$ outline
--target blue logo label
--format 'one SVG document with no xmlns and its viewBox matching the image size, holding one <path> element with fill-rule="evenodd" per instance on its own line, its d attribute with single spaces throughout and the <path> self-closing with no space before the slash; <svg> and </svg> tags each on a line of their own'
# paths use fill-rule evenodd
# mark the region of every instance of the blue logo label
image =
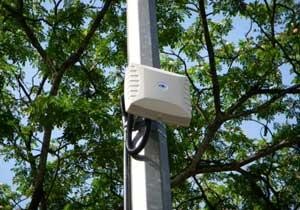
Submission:
<svg viewBox="0 0 300 210">
<path fill-rule="evenodd" d="M 157 84 L 160 89 L 164 91 L 168 90 L 168 85 L 166 83 L 162 82 L 158 82 L 158 84 Z"/>
</svg>

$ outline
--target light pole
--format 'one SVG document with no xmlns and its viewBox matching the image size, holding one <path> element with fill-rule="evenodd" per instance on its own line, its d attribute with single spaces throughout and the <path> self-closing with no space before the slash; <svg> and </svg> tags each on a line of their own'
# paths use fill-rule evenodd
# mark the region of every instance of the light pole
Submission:
<svg viewBox="0 0 300 210">
<path fill-rule="evenodd" d="M 151 131 L 145 148 L 140 152 L 138 156 L 129 156 L 126 150 L 126 145 L 124 148 L 124 178 L 125 184 L 124 197 L 124 209 L 129 210 L 171 210 L 171 204 L 170 179 L 169 171 L 168 154 L 166 132 L 165 125 L 160 122 L 151 121 Z M 128 48 L 128 63 L 141 64 L 158 68 L 160 67 L 157 30 L 156 11 L 156 0 L 127 0 L 127 32 L 128 40 L 127 44 Z M 126 123 L 123 117 L 123 122 Z"/>
</svg>

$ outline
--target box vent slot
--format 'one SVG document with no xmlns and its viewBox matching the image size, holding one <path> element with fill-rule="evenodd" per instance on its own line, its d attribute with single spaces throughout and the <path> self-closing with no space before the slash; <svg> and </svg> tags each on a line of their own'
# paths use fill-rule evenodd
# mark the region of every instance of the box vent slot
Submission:
<svg viewBox="0 0 300 210">
<path fill-rule="evenodd" d="M 139 89 L 139 75 L 136 70 L 130 70 L 127 75 L 126 81 L 127 79 L 127 84 L 128 88 L 127 89 L 129 94 L 128 94 L 130 98 L 134 98 L 138 95 Z"/>
</svg>

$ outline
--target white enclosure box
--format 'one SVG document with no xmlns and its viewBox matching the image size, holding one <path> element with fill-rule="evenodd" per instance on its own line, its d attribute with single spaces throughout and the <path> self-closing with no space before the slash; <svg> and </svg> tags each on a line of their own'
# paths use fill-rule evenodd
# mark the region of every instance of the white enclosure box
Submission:
<svg viewBox="0 0 300 210">
<path fill-rule="evenodd" d="M 185 126 L 189 125 L 191 118 L 191 106 L 189 86 L 189 82 L 186 76 L 181 75 L 165 71 L 155 68 L 143 65 L 131 64 L 127 69 L 125 76 L 125 85 L 124 90 L 125 104 L 125 108 L 128 113 L 154 120 L 159 120 L 168 124 Z"/>
</svg>

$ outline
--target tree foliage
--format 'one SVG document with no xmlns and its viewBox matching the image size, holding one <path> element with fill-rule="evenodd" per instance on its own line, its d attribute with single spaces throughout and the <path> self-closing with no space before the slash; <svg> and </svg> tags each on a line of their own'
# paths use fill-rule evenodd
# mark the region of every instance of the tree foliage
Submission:
<svg viewBox="0 0 300 210">
<path fill-rule="evenodd" d="M 191 125 L 187 128 L 168 127 L 169 160 L 171 169 L 173 209 L 298 209 L 300 204 L 300 156 L 300 104 L 299 100 L 300 86 L 300 3 L 294 0 L 236 0 L 232 1 L 158 0 L 157 5 L 158 26 L 162 66 L 165 70 L 185 74 L 190 82 L 193 109 Z M 0 0 L 0 155 L 6 160 L 13 160 L 15 164 L 13 169 L 15 190 L 11 190 L 8 185 L 0 184 L 0 206 L 5 209 L 22 208 L 35 209 L 122 209 L 123 190 L 122 171 L 122 130 L 119 100 L 123 86 L 124 70 L 127 64 L 126 35 L 126 1 L 72 1 Z M 245 128 L 245 123 L 255 125 L 253 136 Z"/>
</svg>

